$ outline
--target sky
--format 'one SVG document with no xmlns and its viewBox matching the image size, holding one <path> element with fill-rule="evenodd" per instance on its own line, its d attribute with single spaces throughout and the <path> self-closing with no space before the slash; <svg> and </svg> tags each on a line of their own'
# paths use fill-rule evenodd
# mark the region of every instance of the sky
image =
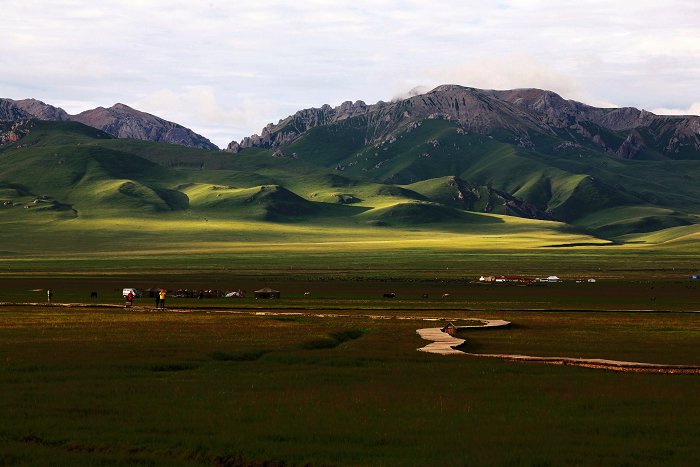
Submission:
<svg viewBox="0 0 700 467">
<path fill-rule="evenodd" d="M 16 99 L 33 98 L 61 107 L 72 114 L 100 106 L 107 107 L 119 102 L 191 128 L 223 148 L 230 142 L 257 133 L 269 122 L 275 123 L 301 109 L 361 100 L 369 104 L 407 96 L 412 89 L 428 90 L 445 83 L 488 89 L 535 87 L 554 91 L 565 97 L 598 106 L 631 106 L 659 113 L 700 115 L 700 3 L 695 0 L 555 0 L 407 0 L 255 0 L 251 1 L 143 0 L 0 0 L 0 97 Z"/>
</svg>

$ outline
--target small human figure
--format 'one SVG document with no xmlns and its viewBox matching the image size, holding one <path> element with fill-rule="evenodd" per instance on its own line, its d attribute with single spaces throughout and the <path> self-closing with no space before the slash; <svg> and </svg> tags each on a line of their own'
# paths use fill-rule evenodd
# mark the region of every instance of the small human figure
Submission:
<svg viewBox="0 0 700 467">
<path fill-rule="evenodd" d="M 52 289 L 49 288 L 47 291 L 47 299 L 48 303 L 51 303 L 52 297 L 53 297 L 53 293 Z"/>
<path fill-rule="evenodd" d="M 134 295 L 130 290 L 126 298 L 126 306 L 129 307 L 131 306 L 133 301 Z"/>
<path fill-rule="evenodd" d="M 159 293 L 159 307 L 164 309 L 165 305 L 166 291 L 165 289 L 161 289 Z"/>
</svg>

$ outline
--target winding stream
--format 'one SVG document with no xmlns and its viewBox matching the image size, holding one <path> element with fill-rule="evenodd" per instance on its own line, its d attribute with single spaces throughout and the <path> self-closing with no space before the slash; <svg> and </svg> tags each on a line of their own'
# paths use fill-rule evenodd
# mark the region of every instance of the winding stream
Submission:
<svg viewBox="0 0 700 467">
<path fill-rule="evenodd" d="M 454 348 L 464 343 L 465 339 L 457 338 L 443 331 L 443 328 L 423 328 L 416 331 L 422 339 L 433 342 L 418 349 L 419 351 L 444 355 L 462 355 L 476 357 L 496 358 L 507 361 L 518 362 L 532 362 L 559 365 L 568 365 L 624 372 L 636 372 L 682 374 L 700 374 L 700 366 L 658 364 L 638 362 L 621 361 L 605 359 L 562 357 L 544 357 L 510 354 L 482 354 L 463 352 Z M 479 320 L 486 323 L 482 326 L 456 326 L 455 330 L 472 330 L 499 327 L 507 327 L 511 323 L 501 320 Z"/>
</svg>

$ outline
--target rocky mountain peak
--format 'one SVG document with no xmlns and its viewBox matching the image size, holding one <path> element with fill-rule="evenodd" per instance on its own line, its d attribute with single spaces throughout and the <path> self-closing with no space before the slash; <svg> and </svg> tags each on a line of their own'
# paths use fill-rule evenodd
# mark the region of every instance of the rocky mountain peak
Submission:
<svg viewBox="0 0 700 467">
<path fill-rule="evenodd" d="M 100 107 L 80 113 L 71 119 L 102 130 L 111 135 L 120 138 L 137 139 L 183 145 L 185 146 L 215 150 L 219 149 L 207 139 L 182 126 L 147 113 L 139 111 L 125 104 L 118 103 L 109 108 Z"/>
<path fill-rule="evenodd" d="M 689 146 L 700 150 L 700 117 L 676 117 L 658 116 L 646 111 L 633 108 L 598 108 L 564 98 L 553 91 L 531 88 L 504 90 L 484 90 L 451 84 L 438 86 L 427 92 L 387 103 L 381 102 L 369 105 L 362 101 L 346 101 L 334 108 L 328 105 L 303 110 L 274 124 L 268 124 L 261 133 L 230 144 L 227 150 L 233 152 L 250 147 L 272 148 L 289 144 L 314 127 L 334 124 L 344 120 L 362 117 L 361 125 L 366 127 L 366 144 L 374 144 L 393 138 L 401 131 L 422 120 L 439 118 L 453 121 L 465 131 L 486 135 L 504 131 L 513 135 L 515 143 L 523 147 L 532 148 L 531 133 L 542 133 L 559 138 L 564 133 L 570 133 L 572 145 L 581 137 L 620 157 L 635 157 L 646 145 L 643 134 L 653 133 L 658 140 L 663 135 L 672 135 L 664 152 L 677 153 Z M 614 132 L 623 132 L 624 144 L 618 147 L 607 147 L 595 127 Z M 648 132 L 631 131 L 647 127 Z"/>
<path fill-rule="evenodd" d="M 442 118 L 457 121 L 467 130 L 487 133 L 498 126 L 520 131 L 516 122 L 527 117 L 521 110 L 511 105 L 502 103 L 479 90 L 455 85 L 438 86 L 428 93 L 389 103 L 379 102 L 371 106 L 360 100 L 354 102 L 347 101 L 334 108 L 327 105 L 321 107 L 302 110 L 291 116 L 279 121 L 277 125 L 269 124 L 263 129 L 261 134 L 245 138 L 240 143 L 234 142 L 228 145 L 230 151 L 253 147 L 275 147 L 291 143 L 310 129 L 318 126 L 334 124 L 340 121 L 357 117 L 366 118 L 368 127 L 367 144 L 382 141 L 416 121 L 432 118 Z M 502 112 L 493 112 L 494 107 L 505 107 L 510 107 Z M 531 120 L 530 125 L 537 126 L 537 122 Z"/>
<path fill-rule="evenodd" d="M 15 101 L 18 106 L 29 114 L 41 120 L 53 120 L 62 121 L 69 120 L 69 116 L 67 112 L 61 108 L 50 105 L 38 100 L 29 98 L 31 99 L 26 99 Z"/>
<path fill-rule="evenodd" d="M 15 101 L 11 99 L 0 98 L 0 121 L 12 121 L 16 120 L 32 118 L 32 116 L 25 111 L 19 107 Z"/>
<path fill-rule="evenodd" d="M 76 121 L 104 131 L 109 134 L 118 138 L 129 138 L 183 145 L 190 147 L 218 150 L 218 148 L 206 138 L 180 125 L 140 111 L 121 103 L 116 104 L 109 108 L 99 107 L 74 115 L 70 115 L 61 108 L 52 106 L 36 99 L 25 99 L 16 101 L 11 99 L 0 99 L 0 121 L 10 121 L 35 118 L 40 120 L 61 121 Z"/>
<path fill-rule="evenodd" d="M 476 91 L 476 89 L 468 87 L 452 84 L 443 84 L 445 85 L 440 85 L 429 91 L 428 93 L 442 93 L 459 92 L 463 92 Z M 414 94 L 415 95 L 420 95 L 424 93 Z"/>
</svg>

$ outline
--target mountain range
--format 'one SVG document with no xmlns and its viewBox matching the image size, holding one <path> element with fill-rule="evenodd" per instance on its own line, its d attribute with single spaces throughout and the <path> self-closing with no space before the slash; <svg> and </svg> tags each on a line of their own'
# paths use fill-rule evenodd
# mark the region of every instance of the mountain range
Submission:
<svg viewBox="0 0 700 467">
<path fill-rule="evenodd" d="M 0 121 L 7 121 L 36 118 L 40 120 L 57 121 L 76 121 L 101 130 L 115 137 L 177 144 L 189 147 L 218 150 L 217 146 L 212 143 L 206 138 L 181 125 L 163 119 L 119 103 L 109 108 L 99 107 L 74 115 L 70 115 L 64 110 L 34 99 L 13 100 L 9 99 L 0 99 Z"/>
<path fill-rule="evenodd" d="M 543 136 L 566 140 L 573 144 L 588 143 L 603 151 L 625 158 L 661 156 L 676 159 L 697 158 L 700 151 L 700 116 L 660 116 L 634 108 L 597 108 L 563 98 L 554 92 L 535 89 L 519 89 L 503 91 L 483 90 L 454 85 L 442 85 L 429 92 L 393 102 L 384 102 L 368 105 L 361 101 L 352 102 L 348 101 L 335 108 L 325 105 L 321 107 L 302 110 L 274 124 L 268 124 L 259 135 L 244 138 L 240 143 L 232 141 L 226 149 L 232 153 L 248 147 L 270 148 L 286 146 L 303 137 L 313 128 L 336 125 L 348 119 L 364 127 L 363 144 L 375 144 L 390 140 L 397 133 L 427 119 L 442 119 L 456 123 L 463 131 L 510 138 L 510 142 L 524 148 L 537 149 L 534 141 Z"/>
<path fill-rule="evenodd" d="M 562 232 L 576 232 L 606 241 L 636 242 L 649 233 L 659 232 L 655 238 L 675 239 L 697 234 L 700 221 L 700 116 L 660 116 L 633 108 L 603 109 L 564 99 L 552 92 L 534 89 L 495 91 L 447 85 L 405 99 L 368 105 L 360 101 L 300 111 L 219 152 L 113 137 L 151 139 L 162 130 L 163 120 L 120 105 L 72 116 L 37 101 L 0 101 L 0 136 L 0 205 L 0 220 L 12 210 L 12 221 L 31 215 L 57 220 L 125 215 L 186 220 L 195 217 L 231 222 L 247 221 L 329 226 L 470 231 L 476 229 L 500 230 L 507 236 L 516 218 Z M 117 128 L 132 128 L 133 133 L 120 133 Z"/>
</svg>

